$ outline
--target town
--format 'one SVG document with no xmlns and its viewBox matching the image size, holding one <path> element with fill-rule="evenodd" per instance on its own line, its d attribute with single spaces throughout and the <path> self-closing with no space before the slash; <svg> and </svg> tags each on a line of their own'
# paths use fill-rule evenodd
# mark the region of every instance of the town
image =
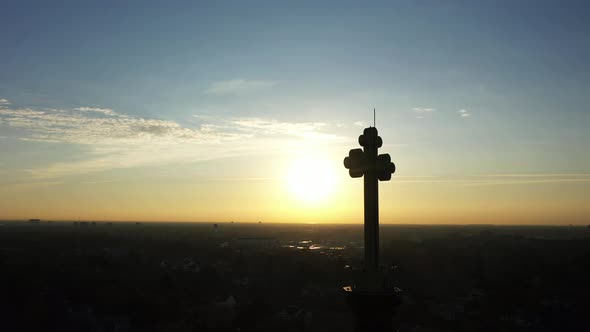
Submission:
<svg viewBox="0 0 590 332">
<path fill-rule="evenodd" d="M 352 331 L 352 318 L 341 288 L 352 280 L 355 271 L 363 267 L 362 225 L 258 224 L 233 223 L 50 222 L 40 221 L 2 221 L 0 228 L 1 309 L 4 314 L 3 329 L 9 331 L 43 330 L 50 331 Z M 393 323 L 402 331 L 464 331 L 483 330 L 530 331 L 575 330 L 585 319 L 583 305 L 590 294 L 585 284 L 590 277 L 590 228 L 578 226 L 513 226 L 469 225 L 457 226 L 383 225 L 381 253 L 383 269 L 389 269 L 403 296 Z"/>
</svg>

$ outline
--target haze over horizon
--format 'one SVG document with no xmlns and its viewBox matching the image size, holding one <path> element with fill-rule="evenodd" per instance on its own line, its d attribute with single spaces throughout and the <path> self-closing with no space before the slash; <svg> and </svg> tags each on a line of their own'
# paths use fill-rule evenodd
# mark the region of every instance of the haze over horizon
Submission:
<svg viewBox="0 0 590 332">
<path fill-rule="evenodd" d="M 398 168 L 391 181 L 380 183 L 380 214 L 382 223 L 527 224 L 589 224 L 590 211 L 590 132 L 589 3 L 582 1 L 470 1 L 330 2 L 161 2 L 107 1 L 98 3 L 7 1 L 2 3 L 0 70 L 0 219 L 190 221 L 299 222 L 362 223 L 362 179 L 351 179 L 342 162 L 365 127 L 372 125 L 372 108 L 377 108 L 377 127 L 384 143 L 379 153 L 389 153 Z"/>
</svg>

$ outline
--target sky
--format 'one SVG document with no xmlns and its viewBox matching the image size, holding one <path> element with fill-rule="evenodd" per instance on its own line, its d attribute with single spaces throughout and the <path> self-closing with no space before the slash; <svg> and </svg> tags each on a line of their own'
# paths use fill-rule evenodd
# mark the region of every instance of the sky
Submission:
<svg viewBox="0 0 590 332">
<path fill-rule="evenodd" d="M 4 1 L 0 5 L 0 219 L 107 220 L 250 222 L 363 223 L 362 179 L 351 179 L 342 162 L 365 127 L 372 125 L 374 107 L 377 127 L 384 143 L 379 153 L 389 153 L 397 168 L 390 182 L 380 182 L 380 218 L 382 223 L 421 224 L 586 224 L 590 221 L 590 23 L 587 17 L 590 7 L 586 1 L 185 1 Z"/>
</svg>

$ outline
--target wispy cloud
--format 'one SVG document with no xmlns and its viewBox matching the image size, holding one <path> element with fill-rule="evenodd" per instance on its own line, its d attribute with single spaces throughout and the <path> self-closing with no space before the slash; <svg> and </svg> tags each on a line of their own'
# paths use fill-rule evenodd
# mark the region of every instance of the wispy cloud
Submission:
<svg viewBox="0 0 590 332">
<path fill-rule="evenodd" d="M 273 181 L 282 180 L 282 178 L 276 177 L 229 177 L 227 178 L 209 178 L 204 180 L 209 181 L 229 181 L 233 182 L 240 181 Z"/>
<path fill-rule="evenodd" d="M 471 117 L 471 113 L 464 109 L 460 109 L 458 112 L 460 117 L 464 118 L 469 117 Z"/>
<path fill-rule="evenodd" d="M 276 85 L 278 83 L 276 81 L 254 80 L 249 80 L 239 78 L 241 79 L 234 79 L 230 80 L 213 82 L 204 92 L 205 94 L 212 95 L 234 95 L 245 94 L 259 91 L 270 88 Z"/>
<path fill-rule="evenodd" d="M 78 183 L 85 184 L 99 184 L 110 183 L 119 182 L 122 180 L 98 180 L 94 181 L 81 181 Z"/>
<path fill-rule="evenodd" d="M 337 138 L 336 135 L 321 132 L 322 128 L 327 128 L 328 124 L 321 122 L 301 122 L 297 123 L 287 122 L 282 122 L 275 120 L 256 118 L 244 118 L 242 119 L 236 119 L 231 122 L 239 130 L 252 134 L 273 135 L 277 134 L 313 138 Z"/>
<path fill-rule="evenodd" d="M 433 108 L 416 107 L 412 108 L 412 109 L 415 114 L 417 119 L 422 119 L 424 118 L 426 114 L 431 113 L 436 111 L 437 110 Z"/>
<path fill-rule="evenodd" d="M 521 173 L 519 174 L 496 174 L 476 175 L 472 176 L 468 182 L 463 185 L 467 186 L 483 186 L 506 185 L 544 184 L 573 183 L 590 183 L 590 173 Z"/>
<path fill-rule="evenodd" d="M 4 98 L 0 98 L 0 105 L 8 105 L 10 104 L 9 100 Z"/>
<path fill-rule="evenodd" d="M 208 116 L 194 115 L 195 118 L 201 121 L 208 121 L 209 123 L 200 125 L 203 131 L 215 131 L 232 132 L 238 134 L 243 137 L 247 137 L 280 136 L 334 140 L 340 139 L 341 137 L 330 132 L 333 128 L 340 128 L 338 123 L 331 124 L 323 122 L 289 122 L 272 119 L 256 117 L 241 117 L 217 118 Z"/>
<path fill-rule="evenodd" d="M 106 108 L 90 107 L 77 107 L 79 108 L 74 108 L 74 110 L 84 112 L 93 112 L 100 113 L 106 115 L 112 116 L 116 115 L 114 111 L 111 109 Z"/>
<path fill-rule="evenodd" d="M 336 141 L 339 137 L 328 132 L 336 126 L 318 122 L 289 122 L 260 118 L 239 118 L 197 117 L 201 123 L 191 128 L 170 120 L 152 119 L 122 114 L 108 108 L 82 107 L 71 109 L 46 109 L 0 107 L 0 124 L 19 129 L 13 138 L 26 141 L 48 142 L 58 144 L 74 144 L 83 146 L 86 152 L 76 161 L 59 161 L 46 166 L 32 168 L 27 171 L 35 178 L 56 178 L 68 175 L 96 172 L 112 169 L 171 163 L 186 163 L 221 158 L 236 154 L 256 153 L 260 148 L 260 144 L 275 145 L 282 139 L 312 139 L 327 142 Z M 241 144 L 229 144 L 238 140 Z"/>
<path fill-rule="evenodd" d="M 416 107 L 412 109 L 412 110 L 417 113 L 427 113 L 434 112 L 437 110 L 433 108 L 428 108 Z"/>
<path fill-rule="evenodd" d="M 442 184 L 458 186 L 471 187 L 506 185 L 523 185 L 546 184 L 559 184 L 570 183 L 583 184 L 590 183 L 590 173 L 551 173 L 547 174 L 541 173 L 533 173 L 525 174 L 485 174 L 461 176 L 396 176 L 396 183 L 412 183 L 435 184 Z"/>
<path fill-rule="evenodd" d="M 517 173 L 513 174 L 493 174 L 473 175 L 479 177 L 488 177 L 509 178 L 527 178 L 534 177 L 539 178 L 572 177 L 590 177 L 590 173 Z"/>
<path fill-rule="evenodd" d="M 500 180 L 492 181 L 481 181 L 477 182 L 465 183 L 464 186 L 484 186 L 507 185 L 514 185 L 537 184 L 545 184 L 570 183 L 590 183 L 590 178 L 554 178 L 550 179 L 543 179 L 521 180 L 499 181 Z"/>
<path fill-rule="evenodd" d="M 26 130 L 19 138 L 23 140 L 63 143 L 71 143 L 91 145 L 115 145 L 128 144 L 178 142 L 192 143 L 217 142 L 223 140 L 240 138 L 231 133 L 217 132 L 200 128 L 192 129 L 183 127 L 174 121 L 142 118 L 119 114 L 110 109 L 87 107 L 82 107 L 69 110 L 58 110 L 10 109 L 6 108 L 0 109 L 0 119 L 9 126 Z"/>
<path fill-rule="evenodd" d="M 39 180 L 32 181 L 28 180 L 30 181 L 16 182 L 6 183 L 2 183 L 2 189 L 12 192 L 19 191 L 29 191 L 33 189 L 37 189 L 47 187 L 63 184 L 63 181 L 47 181 L 43 180 L 39 181 Z"/>
</svg>

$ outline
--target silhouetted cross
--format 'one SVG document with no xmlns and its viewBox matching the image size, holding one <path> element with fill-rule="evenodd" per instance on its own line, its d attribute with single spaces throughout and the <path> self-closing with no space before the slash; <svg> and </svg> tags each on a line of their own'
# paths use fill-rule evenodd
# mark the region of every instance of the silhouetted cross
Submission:
<svg viewBox="0 0 590 332">
<path fill-rule="evenodd" d="M 377 151 L 383 144 L 381 137 L 378 136 L 378 130 L 374 127 L 364 128 L 363 135 L 359 136 L 359 144 L 365 149 L 353 149 L 349 151 L 349 156 L 344 159 L 344 165 L 349 171 L 350 176 L 354 178 L 364 176 L 364 215 L 365 219 L 364 224 L 365 246 L 365 266 L 370 273 L 377 271 L 378 267 L 379 241 L 378 227 L 379 223 L 378 202 L 378 180 L 383 181 L 389 181 L 391 178 L 391 174 L 395 172 L 395 165 L 391 162 L 391 158 L 389 154 L 384 154 L 378 155 Z"/>
</svg>

